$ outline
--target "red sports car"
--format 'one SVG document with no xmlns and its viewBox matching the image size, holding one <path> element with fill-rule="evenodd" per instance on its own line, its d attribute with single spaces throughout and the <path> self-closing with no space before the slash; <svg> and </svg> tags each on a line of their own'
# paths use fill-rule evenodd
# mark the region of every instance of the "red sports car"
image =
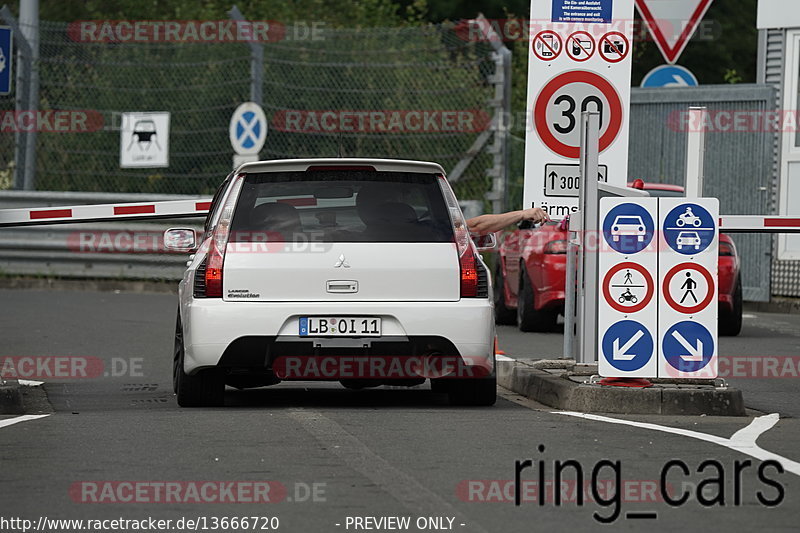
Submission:
<svg viewBox="0 0 800 533">
<path fill-rule="evenodd" d="M 497 324 L 517 324 L 520 330 L 541 332 L 555 330 L 558 315 L 564 312 L 567 235 L 566 227 L 562 224 L 552 222 L 535 229 L 520 228 L 506 235 L 499 249 L 499 255 L 495 271 L 495 316 Z M 718 271 L 719 335 L 738 336 L 742 323 L 742 288 L 739 257 L 733 241 L 727 234 L 719 234 L 719 266 Z M 668 184 L 646 183 L 636 179 L 630 186 L 648 191 L 652 197 L 665 196 L 683 197 L 683 187 Z"/>
</svg>

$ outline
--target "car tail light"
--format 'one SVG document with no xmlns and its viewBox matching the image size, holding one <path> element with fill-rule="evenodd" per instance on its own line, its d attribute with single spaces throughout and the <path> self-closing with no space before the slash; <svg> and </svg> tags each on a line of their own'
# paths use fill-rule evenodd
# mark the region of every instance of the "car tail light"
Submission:
<svg viewBox="0 0 800 533">
<path fill-rule="evenodd" d="M 472 244 L 468 228 L 462 212 L 454 194 L 449 184 L 444 177 L 439 175 L 439 184 L 448 209 L 454 233 L 455 241 L 459 258 L 460 272 L 460 297 L 477 297 L 479 280 L 478 264 Z"/>
<path fill-rule="evenodd" d="M 205 297 L 212 298 L 221 298 L 223 293 L 223 272 L 224 258 L 230 232 L 230 227 L 234 210 L 243 182 L 244 174 L 239 174 L 224 202 L 219 220 L 213 230 L 209 245 L 208 253 L 204 276 L 205 280 Z"/>
<path fill-rule="evenodd" d="M 732 243 L 724 242 L 719 242 L 719 256 L 735 256 L 736 254 L 735 248 Z"/>
<path fill-rule="evenodd" d="M 477 262 L 474 254 L 470 251 L 462 256 L 459 261 L 460 265 L 461 280 L 460 283 L 460 293 L 461 297 L 476 297 L 478 294 L 478 279 Z"/>
<path fill-rule="evenodd" d="M 555 240 L 547 243 L 544 249 L 544 254 L 567 254 L 567 240 Z"/>
</svg>

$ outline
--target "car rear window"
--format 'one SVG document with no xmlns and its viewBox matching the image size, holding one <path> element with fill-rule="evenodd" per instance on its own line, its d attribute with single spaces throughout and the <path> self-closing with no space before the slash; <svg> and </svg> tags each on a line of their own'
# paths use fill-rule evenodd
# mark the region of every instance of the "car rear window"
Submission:
<svg viewBox="0 0 800 533">
<path fill-rule="evenodd" d="M 230 242 L 453 242 L 453 232 L 448 212 L 436 176 L 431 174 L 353 170 L 321 170 L 313 171 L 283 172 L 252 174 L 246 176 L 232 221 Z"/>
</svg>

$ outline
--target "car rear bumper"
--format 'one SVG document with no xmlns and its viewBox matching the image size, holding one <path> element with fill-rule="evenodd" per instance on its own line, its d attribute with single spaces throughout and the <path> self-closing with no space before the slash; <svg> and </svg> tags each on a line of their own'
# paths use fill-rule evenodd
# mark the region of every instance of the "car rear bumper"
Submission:
<svg viewBox="0 0 800 533">
<path fill-rule="evenodd" d="M 304 316 L 359 316 L 380 317 L 382 321 L 382 337 L 363 337 L 376 346 L 390 346 L 393 354 L 401 353 L 404 346 L 418 351 L 429 345 L 441 353 L 448 348 L 463 359 L 467 365 L 484 367 L 489 373 L 493 368 L 494 339 L 495 335 L 492 303 L 486 299 L 465 299 L 455 302 L 353 302 L 343 306 L 341 302 L 334 303 L 312 302 L 229 302 L 218 299 L 192 299 L 181 311 L 184 334 L 185 361 L 184 370 L 188 373 L 210 366 L 268 366 L 274 357 L 282 354 L 269 354 L 267 349 L 277 342 L 283 347 L 299 347 L 288 350 L 294 354 L 318 355 L 326 353 L 326 347 L 305 351 L 312 343 L 312 338 L 299 336 L 299 317 Z M 336 348 L 328 351 L 339 354 L 343 349 Z M 419 352 L 401 355 L 421 355 Z"/>
</svg>

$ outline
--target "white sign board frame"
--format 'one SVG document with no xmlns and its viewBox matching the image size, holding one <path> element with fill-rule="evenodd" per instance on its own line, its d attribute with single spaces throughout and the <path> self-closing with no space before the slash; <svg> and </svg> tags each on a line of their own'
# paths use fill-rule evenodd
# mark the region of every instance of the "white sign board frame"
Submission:
<svg viewBox="0 0 800 533">
<path fill-rule="evenodd" d="M 122 114 L 120 133 L 120 168 L 162 168 L 169 167 L 169 146 L 170 112 L 130 112 Z"/>
<path fill-rule="evenodd" d="M 524 207 L 540 207 L 556 220 L 578 210 L 577 186 L 559 191 L 546 188 L 547 167 L 577 170 L 579 161 L 580 131 L 580 115 L 582 111 L 601 111 L 600 152 L 600 165 L 607 168 L 607 184 L 623 187 L 627 184 L 628 138 L 634 0 L 531 0 L 532 26 L 529 57 L 527 114 L 528 118 L 525 153 Z"/>
<path fill-rule="evenodd" d="M 660 297 L 658 327 L 659 378 L 716 378 L 718 374 L 718 283 L 719 203 L 717 198 L 659 198 L 659 247 L 658 288 Z"/>
<path fill-rule="evenodd" d="M 658 214 L 658 198 L 610 198 L 600 198 L 600 235 L 597 240 L 601 247 L 599 251 L 598 310 L 598 373 L 605 377 L 640 378 L 657 376 L 657 330 L 658 298 L 657 294 L 658 240 L 657 232 Z"/>
</svg>

